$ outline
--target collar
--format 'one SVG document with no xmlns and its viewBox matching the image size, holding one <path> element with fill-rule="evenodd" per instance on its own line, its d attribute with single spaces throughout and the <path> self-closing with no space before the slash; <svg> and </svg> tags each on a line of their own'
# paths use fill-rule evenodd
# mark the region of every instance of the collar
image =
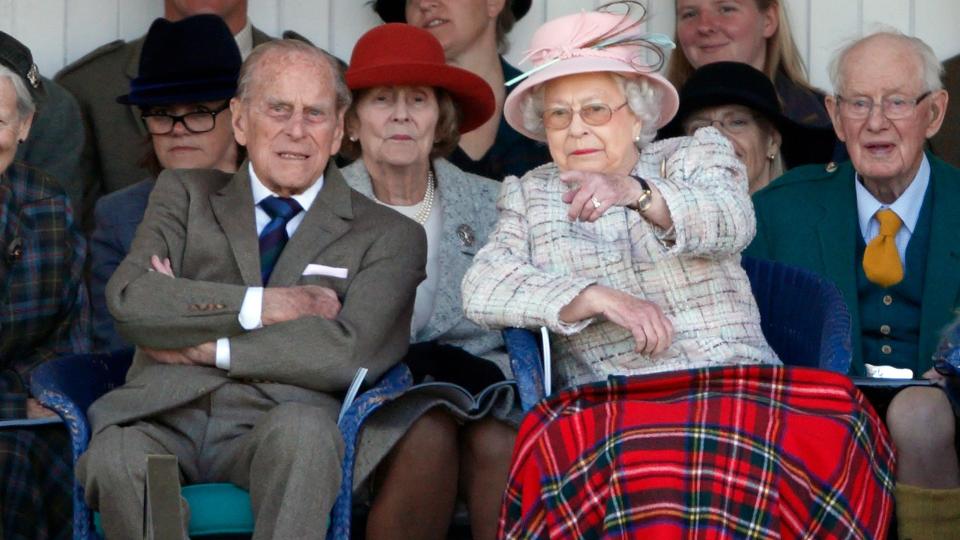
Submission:
<svg viewBox="0 0 960 540">
<path fill-rule="evenodd" d="M 324 177 L 322 174 L 313 184 L 302 193 L 291 196 L 302 206 L 304 214 L 307 213 L 315 200 L 324 183 Z M 251 186 L 254 204 L 257 205 L 264 199 L 270 196 L 279 196 L 264 186 L 256 174 L 251 161 L 248 165 L 248 169 L 251 181 Z"/>
<path fill-rule="evenodd" d="M 237 45 L 240 52 L 241 58 L 245 60 L 251 52 L 253 48 L 253 38 L 252 25 L 250 19 L 248 18 L 245 25 L 234 37 Z"/>
<path fill-rule="evenodd" d="M 926 191 L 929 184 L 931 168 L 927 157 L 924 153 L 921 164 L 914 178 L 904 192 L 891 205 L 884 204 L 877 200 L 863 185 L 858 174 L 855 174 L 855 187 L 857 200 L 858 218 L 861 232 L 865 237 L 870 221 L 878 210 L 885 208 L 889 208 L 895 212 L 901 220 L 908 231 L 912 234 L 917 223 Z"/>
</svg>

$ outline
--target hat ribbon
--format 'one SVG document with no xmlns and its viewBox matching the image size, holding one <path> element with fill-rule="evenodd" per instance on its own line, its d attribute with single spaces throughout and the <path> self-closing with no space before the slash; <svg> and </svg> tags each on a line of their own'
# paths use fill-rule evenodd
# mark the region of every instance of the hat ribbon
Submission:
<svg viewBox="0 0 960 540">
<path fill-rule="evenodd" d="M 674 49 L 675 45 L 669 37 L 661 33 L 641 33 L 629 35 L 619 35 L 590 46 L 567 45 L 560 47 L 544 47 L 531 50 L 521 59 L 521 63 L 532 61 L 539 61 L 543 62 L 506 82 L 505 86 L 511 86 L 558 62 L 569 58 L 589 56 L 622 60 L 624 56 L 604 49 L 620 46 L 632 45 L 638 42 L 645 42 L 664 51 Z M 649 66 L 641 66 L 631 59 L 630 64 L 639 71 L 643 70 L 652 71 Z"/>
</svg>

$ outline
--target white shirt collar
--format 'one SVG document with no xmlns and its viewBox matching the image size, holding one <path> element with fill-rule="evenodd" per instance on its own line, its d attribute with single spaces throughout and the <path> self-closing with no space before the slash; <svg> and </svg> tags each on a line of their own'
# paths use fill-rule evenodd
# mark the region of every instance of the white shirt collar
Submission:
<svg viewBox="0 0 960 540">
<path fill-rule="evenodd" d="M 322 174 L 311 186 L 301 193 L 291 197 L 298 202 L 303 209 L 304 215 L 308 212 L 324 183 L 324 177 Z M 264 186 L 256 174 L 251 162 L 248 166 L 254 203 L 256 206 L 264 199 L 270 196 L 280 196 Z"/>
<path fill-rule="evenodd" d="M 248 18 L 245 25 L 234 37 L 240 53 L 241 57 L 244 61 L 251 52 L 253 48 L 253 42 L 252 25 L 249 18 Z"/>
<path fill-rule="evenodd" d="M 912 234 L 917 223 L 930 177 L 930 167 L 928 159 L 924 153 L 921 164 L 914 178 L 904 192 L 893 203 L 888 205 L 880 202 L 864 187 L 857 173 L 855 180 L 859 224 L 862 236 L 867 237 L 870 221 L 878 210 L 885 208 L 889 208 L 895 212 L 909 232 Z"/>
</svg>

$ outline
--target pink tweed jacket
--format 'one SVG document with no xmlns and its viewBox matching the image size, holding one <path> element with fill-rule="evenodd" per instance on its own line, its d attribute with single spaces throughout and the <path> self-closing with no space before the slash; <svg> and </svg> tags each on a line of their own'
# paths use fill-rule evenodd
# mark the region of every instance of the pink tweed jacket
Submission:
<svg viewBox="0 0 960 540">
<path fill-rule="evenodd" d="M 659 187 L 675 224 L 669 232 L 658 229 L 629 208 L 613 207 L 594 223 L 572 222 L 560 197 L 567 188 L 559 179 L 559 169 L 551 163 L 528 172 L 522 179 L 507 177 L 498 200 L 499 222 L 487 245 L 478 252 L 462 283 L 463 303 L 467 317 L 488 328 L 546 326 L 558 336 L 554 342 L 555 372 L 562 387 L 600 380 L 611 374 L 636 374 L 733 364 L 780 363 L 762 335 L 757 307 L 738 255 L 755 235 L 755 215 L 748 195 L 745 168 L 735 155 L 729 142 L 714 128 L 704 128 L 689 137 L 670 139 L 646 146 L 633 172 Z M 559 311 L 590 284 L 602 284 L 656 303 L 675 326 L 675 340 L 667 350 L 653 357 L 637 353 L 630 332 L 608 321 L 592 319 L 569 325 L 559 320 Z"/>
</svg>

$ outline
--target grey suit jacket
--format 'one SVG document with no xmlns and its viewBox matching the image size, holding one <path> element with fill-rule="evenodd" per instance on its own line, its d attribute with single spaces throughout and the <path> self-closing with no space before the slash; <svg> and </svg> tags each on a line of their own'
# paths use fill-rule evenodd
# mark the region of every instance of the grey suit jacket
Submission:
<svg viewBox="0 0 960 540">
<path fill-rule="evenodd" d="M 419 333 L 411 336 L 411 343 L 435 341 L 460 347 L 474 355 L 483 356 L 501 347 L 503 342 L 499 332 L 484 330 L 464 316 L 460 284 L 478 249 L 485 244 L 496 223 L 497 218 L 496 199 L 501 184 L 490 179 L 465 172 L 446 160 L 438 159 L 433 162 L 443 219 L 439 257 L 439 265 L 442 270 L 434 310 L 426 326 Z M 362 161 L 358 160 L 342 170 L 346 182 L 354 189 L 372 199 L 373 193 L 371 179 Z"/>
<path fill-rule="evenodd" d="M 411 221 L 349 189 L 332 163 L 328 166 L 320 193 L 278 260 L 268 286 L 321 285 L 335 289 L 343 306 L 335 321 L 313 316 L 244 332 L 237 317 L 247 287 L 261 285 L 258 242 L 248 166 L 245 162 L 234 176 L 214 170 L 167 170 L 160 175 L 129 254 L 117 269 L 106 288 L 107 303 L 122 336 L 140 347 L 179 348 L 230 337 L 231 365 L 229 372 L 210 367 L 164 365 L 155 362 L 138 348 L 125 385 L 105 395 L 92 406 L 89 414 L 95 433 L 107 426 L 128 422 L 185 404 L 232 380 L 253 383 L 278 402 L 295 401 L 333 408 L 339 405 L 330 394 L 345 390 L 359 366 L 370 369 L 369 380 L 375 380 L 406 353 L 415 287 L 424 277 L 426 245 L 423 230 Z M 309 262 L 347 269 L 346 279 L 302 273 Z M 149 270 L 151 256 L 170 257 L 176 279 Z"/>
</svg>

